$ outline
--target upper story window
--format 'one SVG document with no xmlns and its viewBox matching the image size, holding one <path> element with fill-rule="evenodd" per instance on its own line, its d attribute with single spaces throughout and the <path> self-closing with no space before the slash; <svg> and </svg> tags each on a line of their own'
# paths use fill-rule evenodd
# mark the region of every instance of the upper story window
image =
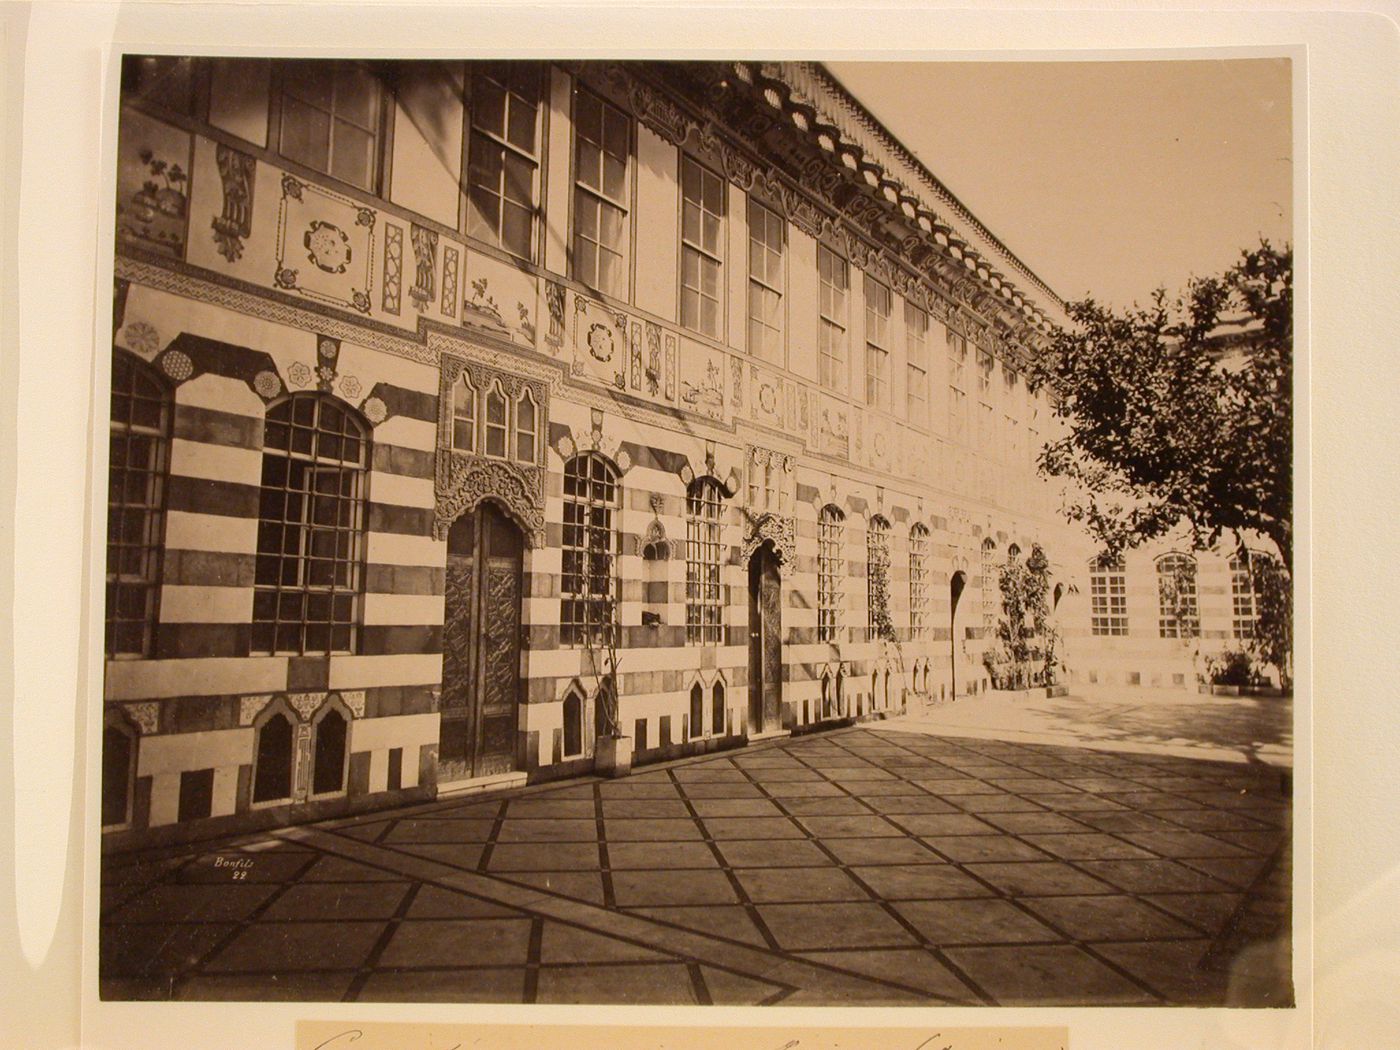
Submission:
<svg viewBox="0 0 1400 1050">
<path fill-rule="evenodd" d="M 453 389 L 453 418 L 452 441 L 454 449 L 466 452 L 477 452 L 476 424 L 477 414 L 477 392 L 467 372 L 463 371 Z"/>
<path fill-rule="evenodd" d="M 992 380 L 995 367 L 995 359 L 990 352 L 980 349 L 977 352 L 978 384 L 979 393 L 984 399 L 991 400 Z"/>
<path fill-rule="evenodd" d="M 847 343 L 849 287 L 849 270 L 847 261 L 822 245 L 818 245 L 819 287 L 819 381 L 822 387 L 845 394 L 848 382 Z"/>
<path fill-rule="evenodd" d="M 620 110 L 580 86 L 576 91 L 574 103 L 575 169 L 573 277 L 581 282 L 613 297 L 626 298 L 628 288 L 630 119 Z"/>
<path fill-rule="evenodd" d="M 917 523 L 910 529 L 909 546 L 910 629 L 913 639 L 925 638 L 927 633 L 927 616 L 928 580 L 927 561 L 929 529 L 921 523 Z"/>
<path fill-rule="evenodd" d="M 1231 577 L 1232 609 L 1232 634 L 1237 639 L 1246 640 L 1254 637 L 1257 612 L 1250 560 L 1248 552 L 1244 552 L 1243 556 L 1237 554 L 1230 557 L 1228 565 Z"/>
<path fill-rule="evenodd" d="M 620 484 L 616 470 L 606 458 L 592 452 L 575 455 L 565 465 L 560 587 L 561 591 L 561 645 L 604 645 L 617 629 L 620 583 L 616 563 L 620 542 L 616 519 L 620 506 Z"/>
<path fill-rule="evenodd" d="M 270 407 L 266 415 L 253 609 L 252 652 L 263 654 L 293 654 L 351 652 L 355 649 L 362 580 L 363 517 L 369 446 L 368 430 L 345 406 L 327 394 L 296 394 Z"/>
<path fill-rule="evenodd" d="M 169 389 L 148 365 L 122 351 L 114 352 L 111 399 L 106 589 L 106 652 L 108 656 L 150 656 L 155 626 L 172 405 Z"/>
<path fill-rule="evenodd" d="M 892 300 L 890 289 L 867 275 L 864 281 L 866 355 L 866 404 L 889 411 L 891 395 L 889 334 Z"/>
<path fill-rule="evenodd" d="M 750 353 L 777 364 L 783 364 L 783 312 L 785 240 L 785 221 L 775 212 L 750 198 L 748 204 L 749 260 L 748 308 L 748 344 Z"/>
<path fill-rule="evenodd" d="M 380 82 L 359 63 L 348 61 L 292 60 L 280 63 L 278 152 L 288 159 L 362 189 L 376 190 L 381 121 L 382 95 Z"/>
<path fill-rule="evenodd" d="M 1162 638 L 1195 638 L 1199 632 L 1199 619 L 1195 559 L 1185 554 L 1171 553 L 1157 559 L 1159 598 L 1159 631 Z"/>
<path fill-rule="evenodd" d="M 906 361 L 906 411 L 908 420 L 916 426 L 927 427 L 929 422 L 928 397 L 928 346 L 929 316 L 927 312 L 911 303 L 905 302 Z"/>
<path fill-rule="evenodd" d="M 451 389 L 452 445 L 454 450 L 505 459 L 512 456 L 519 462 L 530 464 L 536 461 L 541 422 L 539 406 L 527 385 L 513 401 L 498 378 L 482 392 L 473 385 L 467 371 L 463 370 Z"/>
<path fill-rule="evenodd" d="M 468 234 L 527 260 L 532 257 L 540 159 L 541 66 L 530 62 L 495 62 L 471 77 L 471 132 L 469 148 L 468 197 Z"/>
<path fill-rule="evenodd" d="M 722 639 L 721 539 L 722 494 L 719 484 L 713 478 L 699 478 L 690 485 L 687 496 L 686 627 L 687 645 L 719 645 Z"/>
<path fill-rule="evenodd" d="M 968 346 L 966 336 L 948 327 L 947 334 L 949 401 L 949 427 L 951 440 L 964 445 L 967 440 L 967 370 Z"/>
<path fill-rule="evenodd" d="M 723 222 L 725 214 L 725 183 L 720 177 L 688 157 L 683 157 L 681 164 L 681 285 L 680 318 L 683 326 L 713 338 L 720 338 L 722 319 Z"/>
<path fill-rule="evenodd" d="M 819 516 L 818 545 L 818 641 L 836 643 L 839 629 L 842 598 L 842 584 L 845 574 L 842 551 L 844 515 L 836 506 L 828 504 L 822 508 Z"/>
<path fill-rule="evenodd" d="M 1091 563 L 1090 578 L 1091 604 L 1091 627 L 1093 635 L 1108 636 L 1125 636 L 1128 632 L 1125 567 L 1122 559 L 1102 556 Z"/>
</svg>

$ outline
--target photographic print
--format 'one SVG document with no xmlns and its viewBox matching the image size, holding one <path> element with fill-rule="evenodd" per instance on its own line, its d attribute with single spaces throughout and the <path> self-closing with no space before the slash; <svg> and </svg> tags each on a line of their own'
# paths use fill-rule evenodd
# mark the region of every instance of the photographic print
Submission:
<svg viewBox="0 0 1400 1050">
<path fill-rule="evenodd" d="M 1292 1006 L 1293 528 L 1293 79 L 1289 58 L 1004 62 L 334 59 L 136 54 L 120 56 L 107 506 L 98 993 L 107 1000 L 806 1006 Z"/>
</svg>

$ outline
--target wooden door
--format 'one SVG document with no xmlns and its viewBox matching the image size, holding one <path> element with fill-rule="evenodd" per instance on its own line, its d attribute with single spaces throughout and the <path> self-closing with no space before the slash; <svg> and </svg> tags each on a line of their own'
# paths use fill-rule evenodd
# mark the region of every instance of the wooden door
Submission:
<svg viewBox="0 0 1400 1050">
<path fill-rule="evenodd" d="M 523 539 L 519 529 L 491 504 L 484 504 L 457 520 L 448 536 L 439 780 L 445 782 L 512 771 L 516 763 L 516 736 L 520 686 L 519 649 Z"/>
<path fill-rule="evenodd" d="M 781 641 L 781 583 L 775 554 L 770 545 L 766 544 L 753 553 L 749 568 L 749 731 L 756 734 L 780 725 L 782 670 Z"/>
</svg>

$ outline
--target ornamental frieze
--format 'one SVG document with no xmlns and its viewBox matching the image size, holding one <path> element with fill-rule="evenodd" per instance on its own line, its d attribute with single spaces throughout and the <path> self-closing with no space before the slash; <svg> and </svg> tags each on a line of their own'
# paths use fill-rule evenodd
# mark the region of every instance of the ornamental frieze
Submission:
<svg viewBox="0 0 1400 1050">
<path fill-rule="evenodd" d="M 440 449 L 438 456 L 439 469 L 433 526 L 434 539 L 445 540 L 454 522 L 462 515 L 488 499 L 498 504 L 521 529 L 530 548 L 541 549 L 545 542 L 544 497 L 544 469 L 538 466 L 524 466 L 514 462 L 483 457 L 448 449 Z"/>
</svg>

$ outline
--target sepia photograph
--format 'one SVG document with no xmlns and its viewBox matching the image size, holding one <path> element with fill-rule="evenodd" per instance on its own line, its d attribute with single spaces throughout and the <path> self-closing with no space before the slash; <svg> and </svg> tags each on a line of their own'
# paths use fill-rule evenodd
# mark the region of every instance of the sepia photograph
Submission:
<svg viewBox="0 0 1400 1050">
<path fill-rule="evenodd" d="M 1294 820 L 1294 60 L 1274 55 L 1037 61 L 324 58 L 135 52 L 116 56 L 114 228 L 110 348 L 99 341 L 95 416 L 107 419 L 93 491 L 106 526 L 101 766 L 98 993 L 103 1000 L 747 1006 L 1294 1007 Z"/>
</svg>

